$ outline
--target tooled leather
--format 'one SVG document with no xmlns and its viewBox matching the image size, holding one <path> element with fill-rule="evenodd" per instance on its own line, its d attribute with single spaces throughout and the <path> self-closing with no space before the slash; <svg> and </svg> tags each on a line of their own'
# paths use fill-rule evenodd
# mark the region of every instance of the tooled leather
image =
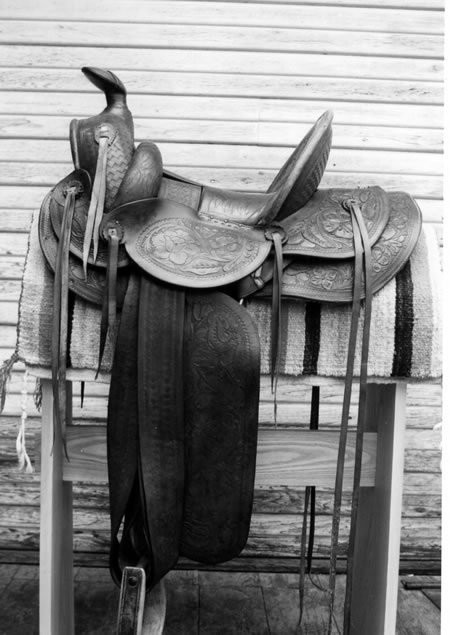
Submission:
<svg viewBox="0 0 450 635">
<path fill-rule="evenodd" d="M 183 342 L 185 297 L 183 289 L 175 289 L 146 276 L 140 276 L 137 364 L 140 497 L 146 533 L 152 548 L 151 558 L 152 567 L 149 584 L 154 584 L 174 565 L 178 557 L 183 518 L 183 501 L 185 470 L 183 402 Z"/>
<path fill-rule="evenodd" d="M 118 135 L 112 144 L 108 148 L 108 152 L 106 174 L 106 184 L 105 211 L 109 211 L 113 203 L 126 172 L 134 151 L 134 141 L 132 136 L 125 135 L 121 136 Z"/>
<path fill-rule="evenodd" d="M 331 137 L 329 145 L 325 147 L 319 155 L 314 157 L 310 162 L 307 169 L 302 183 L 302 187 L 296 187 L 292 189 L 276 218 L 278 221 L 288 216 L 305 205 L 311 198 L 318 187 L 322 178 L 328 159 L 331 147 Z"/>
<path fill-rule="evenodd" d="M 259 343 L 256 328 L 243 307 L 224 294 L 216 292 L 207 294 L 187 294 L 185 329 L 184 378 L 185 402 L 185 450 L 186 470 L 184 515 L 181 554 L 203 562 L 218 562 L 237 556 L 246 543 L 252 507 L 256 456 L 259 394 Z"/>
<path fill-rule="evenodd" d="M 82 259 L 83 244 L 88 214 L 90 197 L 90 184 L 86 184 L 86 190 L 81 198 L 77 200 L 72 225 L 70 251 Z M 56 185 L 52 192 L 49 204 L 49 209 L 52 227 L 59 238 L 61 229 L 62 210 L 64 206 L 64 197 L 63 193 L 66 186 L 77 173 L 81 171 L 75 171 Z M 106 244 L 100 243 L 96 261 L 97 266 L 106 267 L 107 259 L 107 251 Z M 88 260 L 89 264 L 93 264 L 93 248 L 91 247 Z M 124 252 L 120 267 L 127 263 L 126 255 Z M 126 258 L 124 263 L 123 256 Z"/>
<path fill-rule="evenodd" d="M 78 296 L 83 298 L 88 301 L 98 305 L 102 305 L 103 298 L 106 282 L 104 270 L 93 267 L 88 267 L 87 272 L 87 277 L 85 278 L 80 259 L 70 253 L 69 256 L 69 288 Z M 56 257 L 59 239 L 55 233 L 53 227 L 50 217 L 49 205 L 52 193 L 50 192 L 44 200 L 41 209 L 39 217 L 39 237 L 41 248 L 47 263 L 51 270 L 55 271 Z M 122 269 L 118 272 L 117 297 L 117 303 L 121 308 L 125 294 L 128 278 L 128 273 Z"/>
<path fill-rule="evenodd" d="M 388 222 L 381 236 L 372 249 L 373 291 L 375 292 L 381 288 L 401 269 L 408 259 L 416 243 L 420 230 L 420 212 L 414 200 L 408 195 L 401 192 L 388 194 L 390 213 Z M 354 267 L 352 260 L 345 261 L 331 260 L 316 260 L 311 258 L 294 261 L 285 270 L 283 276 L 283 295 L 294 297 L 300 297 L 326 301 L 349 302 L 352 298 Z"/>
<path fill-rule="evenodd" d="M 345 210 L 342 204 L 345 200 L 351 198 L 359 202 L 372 245 L 378 239 L 385 227 L 389 217 L 389 206 L 386 193 L 380 187 L 371 187 L 363 189 L 341 189 L 319 190 L 300 211 L 292 215 L 281 224 L 288 236 L 288 242 L 283 252 L 288 255 L 308 255 L 326 258 L 345 258 L 353 256 L 354 252 L 351 219 L 349 212 Z"/>
<path fill-rule="evenodd" d="M 199 206 L 202 193 L 202 187 L 196 184 L 175 180 L 171 178 L 164 177 L 161 182 L 160 189 L 158 193 L 159 197 L 171 200 L 191 207 L 195 210 L 197 210 Z"/>
<path fill-rule="evenodd" d="M 248 193 L 228 191 L 221 189 L 209 187 L 204 187 L 201 203 L 199 209 L 199 216 L 206 219 L 213 218 L 226 222 L 237 223 L 250 226 L 258 224 L 265 224 L 266 218 L 277 195 L 277 192 L 271 193 Z"/>
<path fill-rule="evenodd" d="M 96 135 L 99 126 L 106 125 L 113 131 L 112 141 L 108 146 L 108 150 L 106 170 L 106 184 L 105 211 L 108 211 L 113 203 L 134 151 L 133 119 L 128 109 L 118 108 L 117 112 L 113 112 L 114 106 L 108 111 L 84 120 L 74 120 L 71 125 L 72 132 L 71 137 L 72 153 L 77 159 L 78 167 L 87 170 L 94 182 L 99 146 Z"/>
<path fill-rule="evenodd" d="M 253 233 L 248 239 L 245 232 L 217 225 L 180 218 L 180 219 L 159 220 L 144 229 L 139 235 L 134 246 L 139 257 L 150 265 L 154 274 L 153 268 L 179 276 L 187 283 L 191 280 L 203 277 L 208 280 L 210 287 L 220 284 L 226 276 L 238 275 L 242 270 L 256 268 L 262 253 L 264 260 L 271 245 L 263 239 L 256 240 Z"/>
<path fill-rule="evenodd" d="M 279 221 L 287 217 L 305 205 L 318 186 L 323 175 L 331 148 L 332 134 L 331 124 L 332 120 L 332 113 L 328 111 L 321 116 L 289 157 L 266 192 L 284 191 L 283 198 L 276 207 L 274 218 Z M 298 175 L 293 179 L 295 171 Z M 290 181 L 289 191 L 286 190 Z"/>
<path fill-rule="evenodd" d="M 162 160 L 159 150 L 155 144 L 148 142 L 143 142 L 138 146 L 131 159 L 125 175 L 122 179 L 114 201 L 114 208 L 130 202 L 134 200 L 156 197 L 160 188 L 163 173 Z"/>
</svg>

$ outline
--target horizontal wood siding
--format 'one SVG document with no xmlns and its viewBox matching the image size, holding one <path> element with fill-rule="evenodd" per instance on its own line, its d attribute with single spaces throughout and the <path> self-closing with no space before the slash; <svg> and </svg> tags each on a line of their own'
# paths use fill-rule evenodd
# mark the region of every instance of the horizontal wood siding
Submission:
<svg viewBox="0 0 450 635">
<path fill-rule="evenodd" d="M 166 167 L 215 186 L 262 192 L 303 135 L 324 110 L 334 110 L 333 145 L 322 187 L 380 185 L 388 190 L 405 189 L 417 198 L 426 223 L 433 224 L 440 239 L 442 233 L 443 145 L 443 0 L 272 0 L 219 2 L 182 0 L 111 0 L 64 2 L 57 0 L 2 0 L 0 8 L 0 359 L 14 351 L 20 283 L 31 218 L 50 187 L 72 170 L 68 135 L 70 119 L 95 114 L 104 107 L 102 95 L 79 73 L 83 64 L 114 69 L 127 86 L 137 140 L 152 139 L 159 144 Z M 433 428 L 441 419 L 441 396 L 438 384 L 409 386 L 401 549 L 403 560 L 438 561 L 440 554 L 440 434 Z M 14 440 L 20 418 L 24 367 L 18 363 L 11 380 L 4 414 L 0 421 L 0 550 L 17 551 L 38 548 L 39 476 L 17 474 Z M 297 558 L 302 491 L 294 488 L 264 487 L 256 490 L 255 511 L 246 555 Z M 108 540 L 107 498 L 105 486 L 81 484 L 75 487 L 75 549 L 80 553 L 106 553 Z M 278 425 L 293 428 L 307 425 L 310 389 L 286 380 L 279 392 Z M 75 419 L 79 424 L 104 422 L 107 385 L 88 384 L 85 407 L 80 410 L 76 385 Z M 331 493 L 326 491 L 318 497 L 317 556 L 326 556 L 330 535 Z M 338 425 L 342 388 L 322 388 L 321 426 L 332 429 Z M 39 420 L 30 395 L 28 447 L 33 458 L 39 441 Z M 273 427 L 273 406 L 268 385 L 262 384 L 261 427 Z M 344 542 L 348 524 L 349 498 L 344 499 Z M 28 378 L 28 389 L 31 394 L 34 380 Z"/>
</svg>

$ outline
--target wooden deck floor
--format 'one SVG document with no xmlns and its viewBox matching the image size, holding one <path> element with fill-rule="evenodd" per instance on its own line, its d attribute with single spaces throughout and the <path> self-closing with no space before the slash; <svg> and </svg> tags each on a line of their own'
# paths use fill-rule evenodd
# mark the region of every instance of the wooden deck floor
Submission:
<svg viewBox="0 0 450 635">
<path fill-rule="evenodd" d="M 173 571 L 166 577 L 168 611 L 164 635 L 219 635 L 251 633 L 259 635 L 288 635 L 295 632 L 298 615 L 298 577 L 294 574 L 197 572 L 193 571 Z M 0 565 L 0 635 L 38 634 L 38 566 Z M 112 584 L 107 569 L 79 568 L 75 572 L 76 635 L 110 635 L 114 632 L 119 591 Z M 409 576 L 401 579 L 399 586 L 399 597 L 397 635 L 438 635 L 440 631 L 440 589 L 435 587 L 441 579 Z M 312 585 L 308 590 L 305 610 L 304 635 L 323 635 L 326 616 L 326 596 Z M 337 617 L 339 621 L 345 577 L 338 575 L 338 604 Z M 418 581 L 425 585 L 421 588 L 405 589 L 405 580 L 415 587 Z M 316 582 L 326 586 L 326 576 L 313 576 Z"/>
</svg>

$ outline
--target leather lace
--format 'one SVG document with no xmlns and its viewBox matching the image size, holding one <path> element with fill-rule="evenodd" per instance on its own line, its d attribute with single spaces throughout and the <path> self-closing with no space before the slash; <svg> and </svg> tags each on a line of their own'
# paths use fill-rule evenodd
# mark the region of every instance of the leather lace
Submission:
<svg viewBox="0 0 450 635">
<path fill-rule="evenodd" d="M 106 189 L 106 171 L 109 141 L 109 129 L 105 127 L 100 130 L 99 145 L 95 177 L 93 185 L 83 244 L 83 268 L 85 279 L 87 276 L 87 266 L 91 244 L 93 245 L 93 260 L 96 261 L 98 251 L 99 239 L 99 229 L 103 215 Z"/>
<path fill-rule="evenodd" d="M 350 627 L 350 617 L 352 582 L 352 569 L 357 510 L 360 483 L 362 452 L 362 439 L 367 389 L 367 370 L 372 294 L 371 271 L 371 248 L 366 228 L 358 202 L 349 199 L 343 205 L 350 212 L 352 225 L 355 254 L 353 296 L 346 372 L 336 474 L 332 526 L 332 535 L 330 555 L 330 570 L 328 591 L 329 599 L 329 614 L 327 635 L 331 634 L 334 612 L 337 561 L 345 456 L 347 441 L 348 425 L 358 324 L 361 306 L 363 275 L 365 279 L 365 297 L 363 335 L 361 360 L 357 442 L 355 454 L 354 490 L 352 500 L 352 527 L 348 553 L 347 576 L 347 584 L 344 608 L 344 633 L 348 635 Z"/>
<path fill-rule="evenodd" d="M 58 245 L 56 260 L 53 303 L 51 354 L 52 387 L 54 403 L 54 422 L 61 432 L 64 450 L 67 458 L 66 435 L 66 404 L 67 400 L 66 387 L 67 352 L 68 332 L 69 290 L 69 249 L 73 216 L 75 209 L 75 203 L 77 192 L 77 185 L 70 186 L 66 193 L 61 230 L 61 236 Z"/>
<path fill-rule="evenodd" d="M 351 601 L 353 586 L 353 570 L 355 546 L 355 540 L 359 503 L 362 462 L 363 436 L 366 417 L 368 364 L 370 330 L 372 306 L 372 269 L 371 248 L 368 233 L 359 206 L 352 204 L 353 212 L 359 228 L 363 245 L 364 255 L 363 265 L 364 269 L 365 291 L 364 317 L 362 341 L 359 393 L 355 454 L 355 461 L 350 532 L 347 562 L 347 570 L 346 589 L 344 607 L 344 635 L 349 635 L 351 626 Z"/>
<path fill-rule="evenodd" d="M 112 227 L 108 232 L 107 236 L 108 242 L 108 253 L 106 279 L 107 279 L 106 290 L 103 299 L 100 335 L 99 355 L 96 379 L 101 369 L 101 364 L 108 336 L 113 343 L 116 338 L 117 296 L 117 277 L 120 239 L 116 230 Z"/>
</svg>

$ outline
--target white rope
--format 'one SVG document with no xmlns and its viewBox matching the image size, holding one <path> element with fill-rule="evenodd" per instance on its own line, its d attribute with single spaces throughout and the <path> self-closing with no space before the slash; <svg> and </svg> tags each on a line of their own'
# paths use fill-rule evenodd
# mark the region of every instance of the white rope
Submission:
<svg viewBox="0 0 450 635">
<path fill-rule="evenodd" d="M 33 473 L 34 470 L 26 449 L 25 434 L 27 415 L 27 401 L 28 393 L 27 388 L 28 372 L 25 370 L 23 377 L 23 381 L 21 395 L 21 423 L 18 435 L 16 441 L 16 448 L 19 466 L 19 470 L 28 473 Z"/>
</svg>

